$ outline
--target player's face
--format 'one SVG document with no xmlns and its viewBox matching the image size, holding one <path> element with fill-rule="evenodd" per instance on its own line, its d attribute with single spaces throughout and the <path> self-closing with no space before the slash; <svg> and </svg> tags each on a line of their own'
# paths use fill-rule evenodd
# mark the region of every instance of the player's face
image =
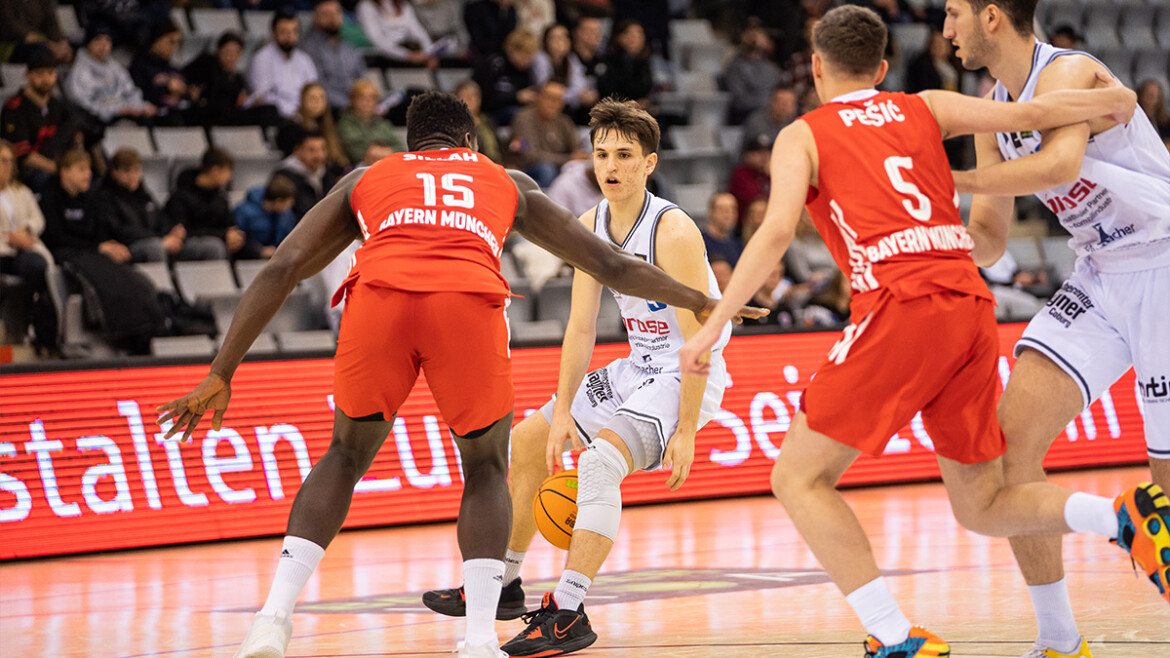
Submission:
<svg viewBox="0 0 1170 658">
<path fill-rule="evenodd" d="M 976 70 L 986 66 L 990 43 L 979 22 L 979 15 L 975 13 L 967 0 L 947 0 L 943 36 L 953 42 L 955 53 L 967 70 Z"/>
<path fill-rule="evenodd" d="M 597 134 L 594 144 L 593 157 L 594 171 L 603 195 L 612 202 L 616 200 L 643 194 L 648 176 L 652 173 L 657 158 L 655 154 L 645 156 L 639 143 L 627 136 L 622 135 L 615 130 L 605 130 Z"/>
</svg>

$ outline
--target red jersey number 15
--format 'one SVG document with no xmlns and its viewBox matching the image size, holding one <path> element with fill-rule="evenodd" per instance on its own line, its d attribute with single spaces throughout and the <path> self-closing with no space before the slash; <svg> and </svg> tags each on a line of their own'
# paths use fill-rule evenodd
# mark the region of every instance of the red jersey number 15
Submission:
<svg viewBox="0 0 1170 658">
<path fill-rule="evenodd" d="M 450 207 L 473 208 L 475 204 L 474 191 L 469 187 L 459 184 L 460 182 L 473 183 L 473 177 L 467 174 L 447 173 L 441 177 L 440 182 L 442 189 L 447 192 L 442 197 L 442 205 Z M 424 193 L 424 206 L 437 206 L 438 202 L 435 175 L 430 173 L 419 173 L 415 176 L 423 181 Z"/>
</svg>

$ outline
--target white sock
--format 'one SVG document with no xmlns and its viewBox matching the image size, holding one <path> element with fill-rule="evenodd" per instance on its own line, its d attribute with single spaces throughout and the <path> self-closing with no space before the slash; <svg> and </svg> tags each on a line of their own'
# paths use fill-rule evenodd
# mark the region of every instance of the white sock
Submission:
<svg viewBox="0 0 1170 658">
<path fill-rule="evenodd" d="M 519 552 L 507 549 L 504 560 L 505 568 L 503 579 L 504 586 L 509 584 L 518 578 L 521 567 L 527 552 Z"/>
<path fill-rule="evenodd" d="M 563 573 L 554 592 L 554 598 L 559 609 L 575 610 L 582 605 L 592 580 L 580 572 L 566 569 Z"/>
<path fill-rule="evenodd" d="M 471 559 L 463 562 L 463 574 L 466 603 L 466 621 L 465 642 L 470 646 L 482 645 L 498 639 L 495 630 L 495 616 L 502 587 L 504 564 L 501 560 L 491 559 Z"/>
<path fill-rule="evenodd" d="M 852 606 L 867 632 L 888 648 L 906 641 L 911 630 L 911 624 L 901 611 L 888 589 L 882 577 L 878 577 L 847 595 L 847 601 Z"/>
<path fill-rule="evenodd" d="M 322 558 L 325 549 L 310 540 L 293 536 L 286 536 L 283 541 L 281 555 L 268 597 L 260 613 L 267 615 L 290 616 L 301 592 Z"/>
<path fill-rule="evenodd" d="M 1110 539 L 1116 539 L 1119 531 L 1116 513 L 1113 508 L 1113 500 L 1107 498 L 1079 492 L 1075 492 L 1067 499 L 1064 511 L 1065 522 L 1073 532 L 1090 532 L 1098 534 Z"/>
<path fill-rule="evenodd" d="M 1079 647 L 1080 637 L 1071 606 L 1066 581 L 1062 579 L 1053 583 L 1028 587 L 1038 625 L 1038 642 L 1042 647 L 1064 653 L 1071 653 Z"/>
</svg>

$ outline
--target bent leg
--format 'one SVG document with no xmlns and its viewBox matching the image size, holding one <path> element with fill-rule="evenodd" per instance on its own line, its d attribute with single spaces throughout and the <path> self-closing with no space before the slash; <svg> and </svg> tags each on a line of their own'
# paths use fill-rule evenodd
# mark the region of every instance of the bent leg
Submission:
<svg viewBox="0 0 1170 658">
<path fill-rule="evenodd" d="M 1009 486 L 1046 480 L 1043 461 L 1052 443 L 1072 420 L 1081 412 L 1083 401 L 1080 389 L 1071 377 L 1045 356 L 1031 349 L 1025 349 L 1016 363 L 998 408 L 998 417 L 1007 442 L 1007 450 L 1003 458 L 1004 484 Z M 1054 583 L 1064 578 L 1061 556 L 1061 536 L 1012 536 L 1009 541 L 1026 583 L 1032 586 Z"/>
<path fill-rule="evenodd" d="M 527 417 L 513 428 L 511 438 L 511 463 L 508 483 L 512 502 L 512 526 L 507 548 L 512 551 L 523 553 L 527 551 L 537 531 L 532 505 L 539 487 L 549 475 L 545 455 L 545 451 L 550 425 L 539 411 Z"/>
<path fill-rule="evenodd" d="M 590 494 L 584 490 L 586 486 L 612 488 L 616 479 L 618 486 L 616 504 L 620 515 L 620 481 L 633 470 L 632 456 L 628 447 L 621 437 L 609 429 L 603 429 L 598 434 L 592 446 L 580 457 L 578 478 L 581 489 L 578 493 L 579 499 Z M 582 517 L 588 513 L 579 507 L 577 524 L 572 535 L 566 566 L 568 570 L 579 572 L 591 580 L 595 578 L 613 546 L 614 538 L 593 530 L 582 527 Z M 608 451 L 611 447 L 621 454 L 619 459 L 604 459 L 595 451 L 602 450 Z M 600 491 L 595 504 L 612 506 L 613 501 L 601 500 L 607 496 L 612 497 L 613 492 Z M 602 514 L 612 514 L 613 510 L 598 510 Z M 624 474 L 619 465 L 624 460 Z M 605 442 L 606 446 L 601 446 L 599 442 Z M 589 454 L 590 449 L 596 453 Z"/>
<path fill-rule="evenodd" d="M 384 421 L 380 416 L 361 419 L 351 418 L 337 408 L 331 445 L 325 455 L 316 463 L 300 489 L 293 503 L 286 534 L 310 540 L 323 548 L 329 544 L 339 531 L 347 515 L 355 486 L 365 474 L 393 426 L 393 418 Z"/>
<path fill-rule="evenodd" d="M 858 450 L 810 429 L 804 413 L 800 412 L 785 437 L 781 452 L 773 468 L 771 478 L 772 491 L 783 505 L 800 533 L 822 566 L 842 592 L 846 595 L 881 576 L 869 542 L 857 518 L 835 486 L 841 476 L 860 454 Z"/>
<path fill-rule="evenodd" d="M 269 594 L 260 614 L 287 620 L 301 592 L 323 555 L 325 549 L 336 535 L 347 515 L 355 486 L 367 470 L 391 428 L 392 423 L 381 419 L 353 419 L 337 408 L 332 442 L 328 451 L 315 465 L 298 492 L 293 504 L 277 568 Z"/>
<path fill-rule="evenodd" d="M 463 437 L 453 434 L 457 446 L 460 451 L 465 481 L 457 527 L 459 545 L 464 560 L 484 558 L 502 560 L 510 533 L 512 506 L 507 484 L 507 460 L 508 442 L 513 414 L 509 413 L 488 427 Z"/>
<path fill-rule="evenodd" d="M 464 487 L 457 526 L 458 540 L 462 556 L 466 607 L 465 641 L 470 646 L 486 645 L 497 646 L 494 625 L 504 572 L 503 559 L 510 531 L 512 506 L 507 484 L 507 450 L 513 415 L 509 412 L 487 427 L 461 436 L 452 433 L 461 456 L 464 476 Z"/>
<path fill-rule="evenodd" d="M 860 451 L 810 429 L 805 414 L 800 411 L 787 435 L 771 475 L 772 490 L 787 511 L 794 524 L 822 566 L 842 592 L 867 631 L 882 646 L 894 648 L 908 640 L 913 629 L 887 588 L 878 568 L 869 542 L 856 516 L 836 488 L 837 481 L 859 455 Z"/>
</svg>

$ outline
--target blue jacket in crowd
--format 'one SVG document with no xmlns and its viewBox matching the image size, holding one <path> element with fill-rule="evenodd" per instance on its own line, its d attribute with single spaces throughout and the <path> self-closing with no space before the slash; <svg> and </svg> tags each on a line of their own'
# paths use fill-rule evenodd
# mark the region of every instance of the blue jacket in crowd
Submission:
<svg viewBox="0 0 1170 658">
<path fill-rule="evenodd" d="M 293 229 L 297 221 L 292 209 L 277 213 L 267 212 L 263 207 L 265 185 L 260 185 L 249 190 L 244 201 L 234 209 L 235 224 L 246 233 L 248 239 L 265 246 L 277 246 Z"/>
</svg>

